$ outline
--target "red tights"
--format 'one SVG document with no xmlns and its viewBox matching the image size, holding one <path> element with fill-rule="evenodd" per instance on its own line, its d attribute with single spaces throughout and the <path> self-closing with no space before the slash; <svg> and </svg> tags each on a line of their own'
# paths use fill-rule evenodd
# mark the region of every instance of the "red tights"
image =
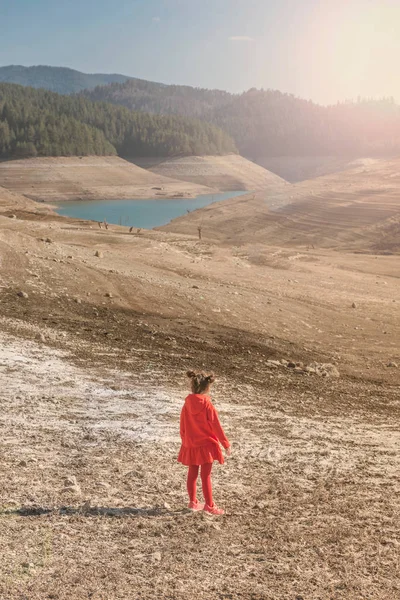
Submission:
<svg viewBox="0 0 400 600">
<path fill-rule="evenodd" d="M 205 501 L 208 506 L 213 506 L 212 488 L 211 477 L 212 463 L 206 463 L 201 466 L 201 474 L 202 488 L 203 494 Z M 196 496 L 197 484 L 197 480 L 199 472 L 199 465 L 190 465 L 188 471 L 187 484 L 187 488 L 189 496 L 191 502 L 195 502 L 197 498 Z"/>
</svg>

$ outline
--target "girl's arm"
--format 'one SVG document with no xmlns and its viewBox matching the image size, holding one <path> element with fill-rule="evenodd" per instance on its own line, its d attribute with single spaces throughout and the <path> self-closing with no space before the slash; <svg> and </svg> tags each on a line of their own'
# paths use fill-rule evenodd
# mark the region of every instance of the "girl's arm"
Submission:
<svg viewBox="0 0 400 600">
<path fill-rule="evenodd" d="M 180 417 L 180 436 L 182 441 L 183 441 L 185 432 L 184 424 L 183 411 L 182 409 Z"/>
<path fill-rule="evenodd" d="M 224 431 L 220 423 L 217 411 L 214 406 L 210 402 L 207 407 L 207 418 L 211 425 L 212 430 L 224 448 L 226 449 L 230 448 L 230 443 L 226 436 Z"/>
</svg>

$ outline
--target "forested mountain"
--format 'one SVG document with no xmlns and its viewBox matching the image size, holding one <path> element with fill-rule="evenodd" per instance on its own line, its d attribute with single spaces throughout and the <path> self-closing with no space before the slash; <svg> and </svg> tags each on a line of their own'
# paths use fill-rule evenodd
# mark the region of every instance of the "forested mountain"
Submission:
<svg viewBox="0 0 400 600">
<path fill-rule="evenodd" d="M 0 80 L 7 78 L 25 85 L 56 90 L 64 94 L 79 92 L 80 96 L 92 101 L 112 103 L 132 110 L 159 115 L 195 118 L 221 128 L 233 138 L 241 154 L 255 160 L 259 157 L 293 155 L 301 156 L 318 155 L 368 155 L 373 156 L 390 155 L 400 152 L 400 107 L 391 100 L 348 102 L 326 107 L 278 91 L 252 89 L 242 94 L 231 94 L 227 92 L 175 85 L 168 85 L 117 75 L 88 75 L 69 69 L 50 67 L 12 67 L 0 67 Z M 198 123 L 196 132 L 187 132 L 192 141 L 196 138 L 196 144 L 185 142 L 181 121 L 158 122 L 156 127 L 169 130 L 168 141 L 147 144 L 149 136 L 153 136 L 154 128 L 145 116 L 147 132 L 141 143 L 146 155 L 154 147 L 158 156 L 162 148 L 169 147 L 168 156 L 178 148 L 183 148 L 183 154 L 194 154 L 200 147 L 207 148 L 204 153 L 209 154 L 215 145 L 220 153 L 233 148 L 227 137 L 206 127 L 201 134 Z M 106 138 L 119 152 L 133 151 L 135 145 L 128 141 L 125 127 L 120 135 L 115 135 L 106 124 L 94 119 L 83 120 L 88 127 L 95 127 L 103 132 Z M 127 113 L 119 113 L 118 119 L 128 123 Z M 176 130 L 177 142 L 172 139 L 172 125 Z M 104 112 L 112 109 L 98 109 L 93 112 Z M 79 121 L 81 117 L 73 115 Z"/>
<path fill-rule="evenodd" d="M 115 83 L 105 86 L 100 86 L 92 90 L 83 90 L 82 95 L 96 101 L 104 101 L 122 105 L 134 110 L 139 110 L 159 114 L 178 114 L 183 116 L 203 118 L 209 117 L 215 109 L 229 104 L 235 96 L 225 91 L 213 90 L 176 85 L 168 85 L 132 78 L 124 84 Z"/>
<path fill-rule="evenodd" d="M 177 86 L 170 86 L 132 79 L 122 84 L 115 83 L 82 92 L 87 98 L 120 104 L 136 110 L 142 110 L 158 114 L 177 114 L 189 117 L 195 116 L 203 120 L 217 125 L 233 137 L 241 154 L 255 159 L 258 156 L 299 155 L 338 155 L 349 154 L 374 155 L 391 154 L 400 151 L 400 108 L 392 100 L 347 102 L 328 107 L 321 106 L 278 91 L 253 89 L 242 94 L 234 95 L 219 91 Z"/>
<path fill-rule="evenodd" d="M 11 84 L 0 84 L 0 157 L 59 156 L 82 155 L 103 155 L 118 154 L 124 156 L 167 156 L 209 154 L 225 154 L 236 151 L 235 144 L 229 136 L 213 125 L 195 120 L 176 116 L 164 116 L 132 111 L 126 108 L 100 102 L 95 103 L 81 96 L 63 96 L 44 90 L 38 90 Z"/>
<path fill-rule="evenodd" d="M 117 74 L 87 74 L 68 68 L 60 67 L 38 66 L 26 67 L 18 65 L 9 65 L 11 66 L 0 67 L 0 82 L 7 83 L 13 83 L 36 88 L 42 88 L 62 94 L 69 94 L 76 93 L 84 89 L 91 89 L 97 86 L 106 85 L 114 82 L 123 83 L 130 78 L 126 76 Z"/>
<path fill-rule="evenodd" d="M 360 100 L 354 103 L 348 102 L 326 107 L 275 91 L 265 91 L 251 90 L 231 100 L 229 105 L 215 109 L 207 120 L 219 126 L 233 137 L 241 153 L 248 157 L 289 155 L 296 156 L 348 155 L 371 156 L 391 155 L 400 151 L 400 107 L 391 99 L 379 101 Z"/>
</svg>

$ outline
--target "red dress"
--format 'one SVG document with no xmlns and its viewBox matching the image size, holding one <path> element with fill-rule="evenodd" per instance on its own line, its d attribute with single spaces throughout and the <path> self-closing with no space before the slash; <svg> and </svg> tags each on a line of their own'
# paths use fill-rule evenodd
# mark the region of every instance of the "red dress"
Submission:
<svg viewBox="0 0 400 600">
<path fill-rule="evenodd" d="M 180 433 L 182 441 L 182 445 L 178 457 L 178 461 L 187 466 L 211 463 L 216 460 L 223 464 L 224 458 L 221 449 L 220 442 L 225 449 L 229 448 L 230 444 L 226 437 L 218 418 L 218 414 L 215 408 L 212 404 L 209 396 L 201 394 L 190 394 L 186 399 L 181 412 L 180 423 Z"/>
</svg>

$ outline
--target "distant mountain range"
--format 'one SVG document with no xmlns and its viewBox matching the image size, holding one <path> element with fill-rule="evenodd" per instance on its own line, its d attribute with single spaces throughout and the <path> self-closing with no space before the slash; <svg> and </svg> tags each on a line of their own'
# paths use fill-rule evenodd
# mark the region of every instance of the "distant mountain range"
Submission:
<svg viewBox="0 0 400 600">
<path fill-rule="evenodd" d="M 86 97 L 94 101 L 100 101 L 122 105 L 134 110 L 158 114 L 171 114 L 200 119 L 218 126 L 233 138 L 241 154 L 254 160 L 268 156 L 313 156 L 328 155 L 379 156 L 400 152 L 400 108 L 391 98 L 378 101 L 360 100 L 356 102 L 347 102 L 327 107 L 274 90 L 262 90 L 252 89 L 241 94 L 231 94 L 223 91 L 161 84 L 135 79 L 130 79 L 123 83 L 115 83 L 80 92 Z"/>
<path fill-rule="evenodd" d="M 242 94 L 231 94 L 225 91 L 204 89 L 178 85 L 167 85 L 119 75 L 87 75 L 67 68 L 43 67 L 0 67 L 0 81 L 6 81 L 50 89 L 65 94 L 77 93 L 92 101 L 121 105 L 132 110 L 160 115 L 172 115 L 197 119 L 216 126 L 232 137 L 241 154 L 255 161 L 262 161 L 262 157 L 279 156 L 385 156 L 400 153 L 400 107 L 392 100 L 347 102 L 327 107 L 273 90 L 262 90 L 252 89 Z"/>
<path fill-rule="evenodd" d="M 13 83 L 36 88 L 42 88 L 62 94 L 70 94 L 79 92 L 85 89 L 89 90 L 102 85 L 106 85 L 112 83 L 122 83 L 127 81 L 129 77 L 117 74 L 86 74 L 69 68 L 59 67 L 37 66 L 26 67 L 18 65 L 11 65 L 9 66 L 0 67 L 0 82 L 9 83 Z"/>
</svg>

